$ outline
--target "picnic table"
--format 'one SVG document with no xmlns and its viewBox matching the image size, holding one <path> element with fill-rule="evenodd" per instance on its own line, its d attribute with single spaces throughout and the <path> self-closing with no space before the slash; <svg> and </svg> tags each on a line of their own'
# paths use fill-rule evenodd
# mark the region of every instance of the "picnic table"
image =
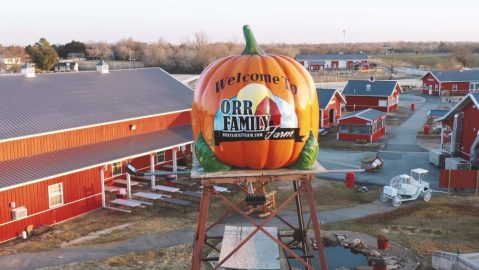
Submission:
<svg viewBox="0 0 479 270">
<path fill-rule="evenodd" d="M 172 198 L 162 197 L 163 198 L 158 199 L 166 204 L 174 206 L 178 206 L 182 207 L 185 213 L 187 212 L 188 208 L 191 208 L 192 206 L 192 202 L 184 200 Z"/>
<path fill-rule="evenodd" d="M 145 206 L 143 206 L 141 202 L 133 200 L 121 199 L 116 199 L 111 201 L 110 202 L 110 203 L 115 205 L 119 207 L 123 206 L 124 207 L 129 207 L 134 208 L 138 207 L 141 208 L 145 208 Z"/>
<path fill-rule="evenodd" d="M 173 193 L 178 192 L 180 192 L 180 189 L 178 188 L 166 186 L 161 185 L 157 185 L 152 188 L 155 190 L 167 192 Z"/>
<path fill-rule="evenodd" d="M 221 193 L 225 192 L 227 193 L 229 193 L 232 192 L 228 190 L 230 189 L 224 187 L 218 186 L 213 186 L 216 191 Z M 201 189 L 203 189 L 203 186 L 200 186 Z"/>
<path fill-rule="evenodd" d="M 201 192 L 193 191 L 185 191 L 181 194 L 185 197 L 190 201 L 194 202 L 195 203 L 199 203 L 199 202 L 201 198 L 202 194 Z"/>
<path fill-rule="evenodd" d="M 114 182 L 114 183 L 119 185 L 123 185 L 126 186 L 127 184 L 127 180 L 123 179 L 117 179 L 112 181 Z M 132 181 L 130 181 L 130 185 L 133 186 L 137 186 L 141 184 L 140 182 Z"/>
<path fill-rule="evenodd" d="M 180 171 L 186 171 L 187 169 L 187 167 L 185 166 L 177 166 L 177 170 Z M 163 165 L 162 168 L 164 168 L 173 170 L 173 165 Z"/>
<path fill-rule="evenodd" d="M 108 192 L 112 193 L 117 191 L 121 188 L 114 186 L 105 186 L 104 189 L 107 193 Z"/>
<path fill-rule="evenodd" d="M 196 183 L 192 181 L 183 180 L 179 179 L 174 179 L 176 180 L 172 180 L 168 182 L 172 183 L 182 186 L 188 187 L 188 189 L 190 189 L 195 186 L 196 186 Z"/>
</svg>

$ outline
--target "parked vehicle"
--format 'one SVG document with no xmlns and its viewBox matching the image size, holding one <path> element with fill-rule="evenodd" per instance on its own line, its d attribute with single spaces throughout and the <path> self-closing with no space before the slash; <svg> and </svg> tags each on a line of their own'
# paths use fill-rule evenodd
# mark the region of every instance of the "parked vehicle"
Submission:
<svg viewBox="0 0 479 270">
<path fill-rule="evenodd" d="M 410 175 L 403 174 L 395 177 L 391 179 L 390 185 L 384 186 L 383 191 L 380 196 L 381 201 L 385 202 L 391 199 L 393 206 L 398 207 L 402 204 L 403 201 L 408 201 L 415 200 L 421 196 L 425 201 L 429 201 L 431 199 L 432 193 L 431 189 L 429 189 L 429 183 L 423 180 L 423 178 L 429 171 L 421 168 L 417 168 L 412 170 Z"/>
</svg>

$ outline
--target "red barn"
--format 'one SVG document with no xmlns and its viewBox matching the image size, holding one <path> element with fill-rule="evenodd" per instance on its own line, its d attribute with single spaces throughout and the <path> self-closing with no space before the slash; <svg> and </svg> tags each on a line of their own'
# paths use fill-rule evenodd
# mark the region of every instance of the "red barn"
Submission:
<svg viewBox="0 0 479 270">
<path fill-rule="evenodd" d="M 378 141 L 382 135 L 386 133 L 385 119 L 386 113 L 373 109 L 365 109 L 367 110 L 356 111 L 349 114 L 339 119 L 338 140 L 347 141 L 364 141 L 371 142 Z"/>
<path fill-rule="evenodd" d="M 403 92 L 398 82 L 394 80 L 349 80 L 342 92 L 346 99 L 347 104 L 345 109 L 348 111 L 353 111 L 362 110 L 370 108 L 385 112 L 390 112 L 398 109 L 399 99 L 399 94 Z"/>
<path fill-rule="evenodd" d="M 327 128 L 337 124 L 340 117 L 341 119 L 341 110 L 342 106 L 347 102 L 344 97 L 338 90 L 334 89 L 329 89 L 317 88 L 317 94 L 319 102 L 320 112 L 320 128 Z"/>
<path fill-rule="evenodd" d="M 447 71 L 432 71 L 425 74 L 421 79 L 423 83 L 422 90 L 423 94 L 434 95 L 441 95 L 446 92 L 451 95 L 466 95 L 471 92 L 479 91 L 479 70 L 449 70 Z"/>
<path fill-rule="evenodd" d="M 105 206 L 104 182 L 108 185 L 114 178 L 126 178 L 124 165 L 129 160 L 135 167 L 145 169 L 170 163 L 176 166 L 176 160 L 191 151 L 192 136 L 191 129 L 191 105 L 193 93 L 189 88 L 159 68 L 108 71 L 108 66 L 102 61 L 95 72 L 35 74 L 33 69 L 22 71 L 22 75 L 10 75 L 0 76 L 0 161 L 0 242 L 19 236 L 28 225 L 54 224 Z"/>
<path fill-rule="evenodd" d="M 473 165 L 479 166 L 479 152 L 479 94 L 469 94 L 458 103 L 444 116 L 435 120 L 442 123 L 443 127 L 447 126 L 451 127 L 456 134 L 452 137 L 451 146 L 451 153 L 455 153 L 464 159 L 469 160 L 473 163 Z"/>
</svg>

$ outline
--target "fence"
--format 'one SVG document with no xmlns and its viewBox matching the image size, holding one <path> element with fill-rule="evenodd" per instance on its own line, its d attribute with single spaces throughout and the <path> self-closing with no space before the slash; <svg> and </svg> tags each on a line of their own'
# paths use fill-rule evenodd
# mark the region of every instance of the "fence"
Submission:
<svg viewBox="0 0 479 270">
<path fill-rule="evenodd" d="M 448 188 L 448 192 L 452 188 L 472 189 L 476 189 L 476 195 L 478 195 L 479 189 L 479 170 L 440 170 L 439 188 Z"/>
</svg>

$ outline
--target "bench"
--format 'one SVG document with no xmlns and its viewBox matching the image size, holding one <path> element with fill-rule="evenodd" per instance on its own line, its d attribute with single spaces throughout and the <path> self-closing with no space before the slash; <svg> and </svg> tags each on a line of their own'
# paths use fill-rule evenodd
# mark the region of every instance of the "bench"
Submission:
<svg viewBox="0 0 479 270">
<path fill-rule="evenodd" d="M 199 203 L 200 200 L 202 196 L 202 194 L 201 192 L 191 191 L 185 191 L 181 194 L 185 197 L 191 201 L 195 203 Z"/>
<path fill-rule="evenodd" d="M 137 200 L 133 199 L 128 199 L 128 201 L 141 203 L 143 205 L 151 206 L 154 204 L 149 202 Z"/>
<path fill-rule="evenodd" d="M 175 206 L 179 206 L 183 207 L 185 214 L 190 206 L 191 208 L 192 206 L 192 202 L 189 201 L 172 198 L 160 198 L 159 200 L 167 204 Z"/>
</svg>

